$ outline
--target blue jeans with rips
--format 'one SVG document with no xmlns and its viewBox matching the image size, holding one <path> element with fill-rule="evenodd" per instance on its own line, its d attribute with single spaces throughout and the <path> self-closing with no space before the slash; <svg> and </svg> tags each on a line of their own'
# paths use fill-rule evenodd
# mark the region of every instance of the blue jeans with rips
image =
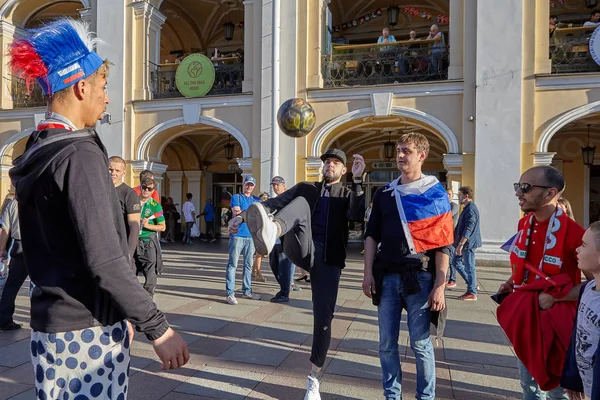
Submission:
<svg viewBox="0 0 600 400">
<path fill-rule="evenodd" d="M 416 398 L 422 400 L 433 400 L 435 396 L 435 387 L 436 383 L 434 349 L 430 337 L 430 310 L 428 306 L 428 298 L 433 286 L 432 274 L 427 272 L 417 272 L 421 290 L 418 294 L 404 295 L 401 275 L 397 273 L 385 275 L 382 286 L 381 299 L 378 308 L 379 334 L 379 353 L 382 372 L 382 380 L 385 400 L 400 400 L 402 396 L 402 375 L 398 343 L 402 308 L 406 309 L 408 314 L 407 321 L 410 339 L 410 345 L 415 355 L 416 361 L 417 377 Z"/>
<path fill-rule="evenodd" d="M 234 296 L 235 290 L 235 278 L 237 266 L 240 255 L 243 255 L 243 270 L 242 293 L 247 295 L 252 293 L 251 280 L 252 267 L 255 250 L 253 241 L 251 237 L 244 237 L 230 236 L 229 243 L 229 258 L 226 275 L 226 288 L 227 296 Z"/>
</svg>

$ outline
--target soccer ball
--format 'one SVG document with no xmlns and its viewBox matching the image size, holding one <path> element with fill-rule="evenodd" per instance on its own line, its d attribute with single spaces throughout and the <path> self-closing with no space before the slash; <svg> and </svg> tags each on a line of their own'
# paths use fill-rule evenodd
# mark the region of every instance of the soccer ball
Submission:
<svg viewBox="0 0 600 400">
<path fill-rule="evenodd" d="M 278 124 L 281 130 L 287 135 L 294 138 L 304 137 L 310 133 L 314 126 L 316 121 L 316 117 L 312 106 L 307 102 L 299 98 L 294 98 L 284 102 L 280 107 L 278 111 L 277 118 Z"/>
</svg>

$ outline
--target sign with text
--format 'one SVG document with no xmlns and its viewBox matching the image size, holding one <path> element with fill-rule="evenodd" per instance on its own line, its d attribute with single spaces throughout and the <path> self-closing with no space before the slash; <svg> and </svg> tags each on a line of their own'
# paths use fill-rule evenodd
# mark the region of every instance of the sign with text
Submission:
<svg viewBox="0 0 600 400">
<path fill-rule="evenodd" d="M 180 93 L 187 97 L 200 97 L 204 96 L 212 89 L 215 78 L 215 72 L 213 64 L 209 58 L 202 54 L 191 54 L 184 59 L 179 65 L 176 72 L 176 85 Z"/>
<path fill-rule="evenodd" d="M 592 34 L 589 41 L 589 52 L 592 58 L 596 63 L 600 65 L 600 28 L 596 28 Z"/>
</svg>

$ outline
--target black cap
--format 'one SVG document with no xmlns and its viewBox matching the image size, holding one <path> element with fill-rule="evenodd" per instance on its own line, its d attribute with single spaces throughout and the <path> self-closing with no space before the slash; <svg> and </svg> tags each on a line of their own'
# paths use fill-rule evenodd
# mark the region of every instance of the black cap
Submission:
<svg viewBox="0 0 600 400">
<path fill-rule="evenodd" d="M 276 176 L 272 178 L 271 183 L 272 184 L 285 184 L 285 181 L 283 177 L 280 176 Z"/>
<path fill-rule="evenodd" d="M 347 164 L 347 160 L 345 152 L 339 149 L 330 149 L 325 152 L 325 153 L 321 155 L 320 159 L 324 162 L 327 158 L 336 158 L 343 162 L 344 165 Z"/>
</svg>

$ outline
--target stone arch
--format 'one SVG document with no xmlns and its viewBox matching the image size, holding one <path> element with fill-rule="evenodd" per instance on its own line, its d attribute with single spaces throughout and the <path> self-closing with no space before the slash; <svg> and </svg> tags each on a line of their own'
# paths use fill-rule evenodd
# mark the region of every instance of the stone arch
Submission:
<svg viewBox="0 0 600 400">
<path fill-rule="evenodd" d="M 600 101 L 596 101 L 567 111 L 552 119 L 540 136 L 537 143 L 536 152 L 540 153 L 544 153 L 548 151 L 548 147 L 554 135 L 562 128 L 568 124 L 589 115 L 600 111 Z"/>
<path fill-rule="evenodd" d="M 31 135 L 31 133 L 36 129 L 32 128 L 28 128 L 17 133 L 10 137 L 4 144 L 0 149 L 0 162 L 4 162 L 4 159 L 7 155 L 9 151 L 13 148 L 15 144 L 21 140 L 26 138 Z"/>
<path fill-rule="evenodd" d="M 0 8 L 0 20 L 12 19 L 12 15 L 18 7 L 27 7 L 27 3 L 22 0 L 7 0 Z M 31 10 L 27 15 L 28 16 L 21 21 L 11 21 L 14 25 L 15 23 L 19 24 L 24 25 L 28 18 L 33 14 L 40 8 L 44 8 L 49 6 L 53 4 L 64 2 L 66 0 L 47 0 L 42 6 Z M 77 0 L 82 4 L 82 8 L 91 8 L 91 0 Z M 73 2 L 78 2 L 76 1 L 70 1 Z"/>
<path fill-rule="evenodd" d="M 150 129 L 145 133 L 144 133 L 139 141 L 136 156 L 136 160 L 143 160 L 148 158 L 150 147 L 154 138 L 164 131 L 181 125 L 185 125 L 184 117 L 178 117 L 161 123 Z M 251 157 L 250 150 L 250 145 L 247 138 L 245 136 L 238 128 L 226 122 L 216 118 L 207 116 L 199 116 L 197 124 L 202 124 L 214 127 L 222 130 L 230 134 L 239 142 L 242 149 L 243 158 Z"/>
<path fill-rule="evenodd" d="M 437 118 L 424 112 L 418 110 L 400 106 L 393 106 L 390 115 L 395 116 L 400 116 L 413 119 L 424 123 L 431 127 L 435 132 L 439 133 L 446 144 L 449 154 L 456 154 L 460 152 L 457 138 L 453 131 L 447 125 Z M 311 148 L 311 156 L 318 157 L 324 150 L 322 147 L 329 136 L 335 129 L 348 122 L 373 115 L 373 108 L 365 108 L 349 112 L 332 119 L 322 126 L 316 135 Z"/>
</svg>

